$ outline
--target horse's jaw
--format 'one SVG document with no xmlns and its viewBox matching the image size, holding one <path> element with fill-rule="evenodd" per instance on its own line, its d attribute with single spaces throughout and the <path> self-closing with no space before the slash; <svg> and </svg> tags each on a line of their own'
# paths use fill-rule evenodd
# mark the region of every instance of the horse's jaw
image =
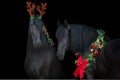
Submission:
<svg viewBox="0 0 120 80">
<path fill-rule="evenodd" d="M 65 51 L 61 50 L 63 51 L 59 51 L 58 49 L 57 53 L 57 57 L 59 60 L 63 60 L 65 55 Z"/>
</svg>

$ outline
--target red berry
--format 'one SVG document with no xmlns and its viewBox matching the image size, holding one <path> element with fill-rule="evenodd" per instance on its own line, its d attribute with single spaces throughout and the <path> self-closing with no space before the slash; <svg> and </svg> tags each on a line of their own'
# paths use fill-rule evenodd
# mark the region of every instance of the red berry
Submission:
<svg viewBox="0 0 120 80">
<path fill-rule="evenodd" d="M 98 53 L 98 51 L 95 51 L 93 55 L 95 57 Z"/>
<path fill-rule="evenodd" d="M 78 57 L 79 57 L 79 52 L 75 53 L 75 56 Z"/>
<path fill-rule="evenodd" d="M 96 47 L 97 46 L 92 46 L 92 49 L 95 49 Z"/>
<path fill-rule="evenodd" d="M 103 45 L 101 44 L 100 42 L 98 45 L 99 47 Z"/>
</svg>

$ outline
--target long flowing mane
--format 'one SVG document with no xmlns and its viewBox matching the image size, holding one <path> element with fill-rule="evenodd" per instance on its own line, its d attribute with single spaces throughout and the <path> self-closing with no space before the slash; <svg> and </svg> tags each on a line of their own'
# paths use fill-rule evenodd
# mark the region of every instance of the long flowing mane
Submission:
<svg viewBox="0 0 120 80">
<path fill-rule="evenodd" d="M 70 50 L 73 52 L 79 52 L 83 53 L 83 54 L 88 52 L 89 50 L 89 48 L 92 42 L 94 42 L 97 38 L 98 34 L 96 30 L 98 29 L 91 27 L 93 26 L 89 26 L 84 24 L 69 24 L 70 28 L 69 35 L 69 42 L 70 40 L 69 44 L 70 43 L 69 47 L 70 45 Z M 65 34 L 65 30 L 63 29 L 65 29 L 65 25 L 61 24 L 59 28 L 57 30 L 56 34 L 56 38 L 61 39 L 62 39 L 64 34 Z M 109 39 L 109 37 L 105 34 L 106 38 L 105 36 L 105 39 L 107 42 Z"/>
<path fill-rule="evenodd" d="M 70 25 L 71 27 L 70 38 L 71 42 L 70 40 L 71 45 L 69 46 L 71 46 L 71 50 L 74 52 L 77 52 L 79 49 L 80 53 L 82 50 L 82 54 L 83 53 L 87 51 L 91 44 L 91 42 L 93 42 L 96 38 L 98 34 L 97 35 L 96 29 L 93 28 L 86 25 L 82 25 L 72 24 Z"/>
</svg>

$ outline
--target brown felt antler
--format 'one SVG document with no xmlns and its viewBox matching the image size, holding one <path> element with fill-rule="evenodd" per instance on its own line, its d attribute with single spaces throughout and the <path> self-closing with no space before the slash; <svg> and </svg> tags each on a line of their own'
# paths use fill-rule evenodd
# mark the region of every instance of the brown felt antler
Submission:
<svg viewBox="0 0 120 80">
<path fill-rule="evenodd" d="M 47 3 L 41 3 L 41 6 L 38 5 L 36 8 L 37 10 L 40 14 L 40 16 L 43 16 L 44 15 L 46 11 L 45 11 L 47 8 L 46 9 Z"/>
<path fill-rule="evenodd" d="M 27 8 L 28 13 L 29 11 L 30 16 L 34 16 L 33 11 L 36 7 L 37 6 L 33 3 L 32 5 L 31 2 L 28 1 L 26 4 L 28 5 L 26 6 Z"/>
</svg>

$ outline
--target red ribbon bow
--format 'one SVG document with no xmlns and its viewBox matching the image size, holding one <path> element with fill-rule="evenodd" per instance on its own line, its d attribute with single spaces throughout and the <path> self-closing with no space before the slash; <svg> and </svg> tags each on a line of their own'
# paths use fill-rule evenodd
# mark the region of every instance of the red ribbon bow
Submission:
<svg viewBox="0 0 120 80">
<path fill-rule="evenodd" d="M 75 78 L 77 78 L 79 74 L 80 80 L 84 77 L 84 69 L 87 67 L 88 61 L 87 59 L 83 60 L 81 55 L 78 59 L 78 60 L 76 64 L 77 67 L 75 71 L 74 70 L 74 74 L 73 74 Z"/>
</svg>

